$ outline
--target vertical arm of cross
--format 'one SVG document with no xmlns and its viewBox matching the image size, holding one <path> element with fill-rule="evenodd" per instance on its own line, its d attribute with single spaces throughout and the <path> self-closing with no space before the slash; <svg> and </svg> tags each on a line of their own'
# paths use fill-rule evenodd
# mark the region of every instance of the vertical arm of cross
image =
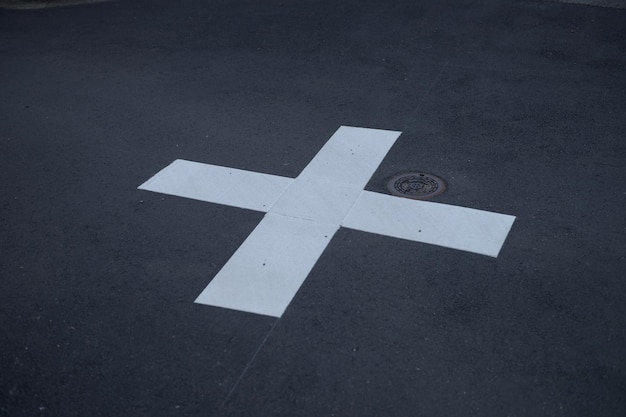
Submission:
<svg viewBox="0 0 626 417">
<path fill-rule="evenodd" d="M 271 208 L 262 221 L 198 297 L 195 302 L 272 316 L 280 317 L 304 281 L 361 192 L 364 186 L 398 137 L 401 132 L 345 127 L 341 127 L 328 141 L 302 172 L 288 187 Z"/>
</svg>

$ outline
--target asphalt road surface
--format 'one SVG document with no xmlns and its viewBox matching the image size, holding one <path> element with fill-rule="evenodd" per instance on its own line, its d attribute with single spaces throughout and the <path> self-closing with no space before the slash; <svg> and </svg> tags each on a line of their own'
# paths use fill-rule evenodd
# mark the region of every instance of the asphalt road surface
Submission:
<svg viewBox="0 0 626 417">
<path fill-rule="evenodd" d="M 0 416 L 25 416 L 624 416 L 626 409 L 626 9 L 530 0 L 355 1 L 301 0 L 122 0 L 72 7 L 0 11 Z M 365 190 L 388 195 L 385 181 L 402 172 L 428 172 L 445 179 L 448 189 L 430 201 L 517 217 L 496 257 L 341 227 L 332 238 L 281 317 L 275 317 L 193 303 L 265 216 L 260 212 L 137 189 L 176 158 L 295 179 L 341 125 L 403 132 L 368 181 Z M 229 187 L 245 196 L 257 191 L 251 182 Z M 422 227 L 422 215 L 401 218 L 408 228 Z"/>
</svg>

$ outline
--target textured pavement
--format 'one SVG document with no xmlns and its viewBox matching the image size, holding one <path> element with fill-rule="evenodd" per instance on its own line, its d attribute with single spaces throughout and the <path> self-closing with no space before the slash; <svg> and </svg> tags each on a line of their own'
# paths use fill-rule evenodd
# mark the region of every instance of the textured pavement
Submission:
<svg viewBox="0 0 626 417">
<path fill-rule="evenodd" d="M 626 416 L 626 215 L 626 10 L 542 1 L 504 0 L 387 1 L 124 0 L 72 7 L 0 12 L 0 416 Z M 192 303 L 261 220 L 261 213 L 138 190 L 138 186 L 176 158 L 295 178 L 340 125 L 403 131 L 365 189 L 386 194 L 385 181 L 399 173 L 418 170 L 441 176 L 449 188 L 432 201 L 517 216 L 499 257 L 495 258 L 340 228 L 280 320 Z"/>
</svg>

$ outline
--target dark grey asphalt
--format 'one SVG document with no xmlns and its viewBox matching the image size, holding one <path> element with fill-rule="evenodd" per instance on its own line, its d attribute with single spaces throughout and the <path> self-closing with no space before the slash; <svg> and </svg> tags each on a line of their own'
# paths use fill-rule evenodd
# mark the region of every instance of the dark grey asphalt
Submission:
<svg viewBox="0 0 626 417">
<path fill-rule="evenodd" d="M 359 1 L 259 0 L 124 0 L 86 6 L 0 13 L 0 416 L 626 416 L 626 10 L 527 0 Z M 176 158 L 295 177 L 341 124 L 404 131 L 366 188 L 383 193 L 385 180 L 397 173 L 416 170 L 434 173 L 448 181 L 448 190 L 434 201 L 515 215 L 517 219 L 498 259 L 344 229 L 339 230 L 281 320 L 193 304 L 194 300 L 263 217 L 260 213 L 140 191 L 136 187 Z"/>
</svg>

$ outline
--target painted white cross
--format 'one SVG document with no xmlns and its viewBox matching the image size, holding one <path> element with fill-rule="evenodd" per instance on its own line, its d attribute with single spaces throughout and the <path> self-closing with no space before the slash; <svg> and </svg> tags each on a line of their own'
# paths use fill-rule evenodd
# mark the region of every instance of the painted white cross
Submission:
<svg viewBox="0 0 626 417">
<path fill-rule="evenodd" d="M 282 315 L 337 230 L 342 227 L 442 246 L 497 257 L 515 218 L 507 215 L 443 204 L 406 199 L 367 191 L 363 189 L 401 132 L 341 126 L 296 179 L 181 160 L 176 160 L 139 187 L 141 189 L 265 212 L 263 219 L 194 302 L 277 317 Z"/>
</svg>

